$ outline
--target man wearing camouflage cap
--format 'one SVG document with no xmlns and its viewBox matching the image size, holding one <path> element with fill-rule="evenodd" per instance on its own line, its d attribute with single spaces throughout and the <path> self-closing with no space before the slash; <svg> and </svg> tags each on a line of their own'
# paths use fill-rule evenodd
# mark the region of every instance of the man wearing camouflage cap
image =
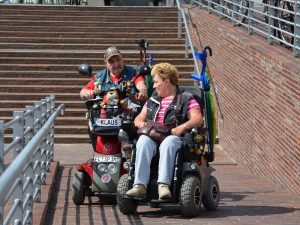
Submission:
<svg viewBox="0 0 300 225">
<path fill-rule="evenodd" d="M 124 64 L 122 56 L 119 50 L 115 47 L 109 47 L 104 54 L 104 61 L 106 65 L 106 68 L 100 71 L 94 76 L 92 78 L 88 84 L 81 90 L 80 94 L 81 98 L 85 99 L 89 99 L 94 98 L 95 91 L 94 90 L 94 79 L 100 79 L 102 84 L 101 87 L 101 91 L 107 91 L 111 88 L 116 87 L 123 81 L 129 81 L 133 80 L 136 87 L 139 91 L 136 97 L 139 100 L 145 100 L 148 98 L 147 93 L 147 88 L 145 84 L 144 78 L 142 76 L 136 77 L 135 76 L 136 71 L 135 68 Z"/>
</svg>

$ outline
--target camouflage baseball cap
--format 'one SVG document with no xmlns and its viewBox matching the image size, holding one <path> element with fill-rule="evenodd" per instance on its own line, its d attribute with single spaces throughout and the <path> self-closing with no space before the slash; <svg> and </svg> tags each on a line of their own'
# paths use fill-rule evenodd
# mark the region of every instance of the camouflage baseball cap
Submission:
<svg viewBox="0 0 300 225">
<path fill-rule="evenodd" d="M 111 57 L 116 56 L 121 56 L 121 54 L 119 50 L 115 47 L 110 47 L 107 49 L 106 50 L 104 54 L 104 60 L 108 61 Z"/>
</svg>

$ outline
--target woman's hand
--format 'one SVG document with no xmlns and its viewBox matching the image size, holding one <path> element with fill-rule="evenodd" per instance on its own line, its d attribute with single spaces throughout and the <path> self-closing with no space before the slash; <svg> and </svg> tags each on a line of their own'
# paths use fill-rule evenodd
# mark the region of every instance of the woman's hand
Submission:
<svg viewBox="0 0 300 225">
<path fill-rule="evenodd" d="M 180 125 L 176 127 L 171 130 L 171 134 L 175 135 L 176 136 L 181 136 L 185 131 L 185 127 L 182 125 Z"/>
</svg>

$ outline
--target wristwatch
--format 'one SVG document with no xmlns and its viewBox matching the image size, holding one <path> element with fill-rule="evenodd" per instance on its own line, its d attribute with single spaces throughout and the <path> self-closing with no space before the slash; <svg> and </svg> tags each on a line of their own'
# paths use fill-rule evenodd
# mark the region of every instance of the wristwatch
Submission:
<svg viewBox="0 0 300 225">
<path fill-rule="evenodd" d="M 188 127 L 186 122 L 185 124 L 184 122 L 183 126 L 185 130 L 187 130 L 187 126 Z"/>
</svg>

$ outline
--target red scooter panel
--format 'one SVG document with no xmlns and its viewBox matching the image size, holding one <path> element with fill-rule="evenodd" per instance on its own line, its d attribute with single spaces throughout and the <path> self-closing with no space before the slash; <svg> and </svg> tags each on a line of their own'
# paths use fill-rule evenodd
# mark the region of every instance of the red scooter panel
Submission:
<svg viewBox="0 0 300 225">
<path fill-rule="evenodd" d="M 121 152 L 121 145 L 118 139 L 118 137 L 114 136 L 97 136 L 96 148 L 96 152 L 102 154 L 108 155 L 112 155 L 117 154 Z"/>
</svg>

